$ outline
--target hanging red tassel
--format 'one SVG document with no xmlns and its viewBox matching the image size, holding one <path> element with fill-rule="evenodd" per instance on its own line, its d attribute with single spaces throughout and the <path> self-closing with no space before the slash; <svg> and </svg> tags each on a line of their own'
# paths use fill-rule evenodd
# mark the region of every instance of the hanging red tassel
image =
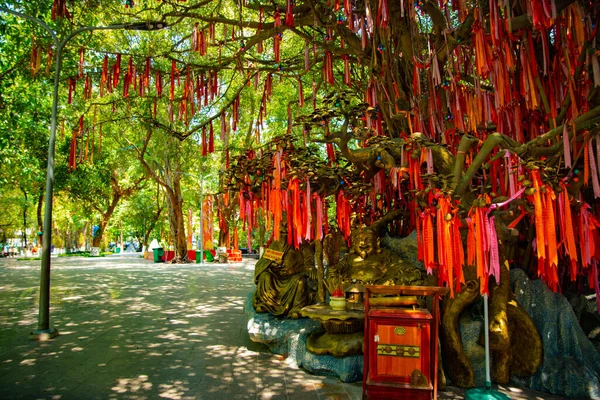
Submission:
<svg viewBox="0 0 600 400">
<path fill-rule="evenodd" d="M 198 50 L 200 55 L 203 56 L 207 54 L 207 44 L 206 37 L 204 29 L 200 31 L 199 38 L 199 50 Z"/>
<path fill-rule="evenodd" d="M 156 73 L 155 82 L 157 98 L 162 96 L 162 78 L 159 71 L 157 71 Z"/>
<path fill-rule="evenodd" d="M 326 52 L 325 54 L 325 58 L 323 64 L 324 72 L 324 77 L 327 82 L 331 85 L 334 85 L 335 81 L 334 82 L 333 68 L 332 53 L 330 52 Z"/>
<path fill-rule="evenodd" d="M 175 95 L 175 74 L 177 69 L 175 60 L 172 60 L 171 70 L 170 77 L 170 95 L 169 99 L 173 102 Z"/>
<path fill-rule="evenodd" d="M 232 107 L 233 119 L 233 123 L 232 127 L 233 131 L 237 131 L 237 126 L 239 122 L 239 114 L 240 96 L 238 95 L 234 101 Z"/>
<path fill-rule="evenodd" d="M 132 77 L 133 64 L 132 63 L 132 58 L 130 57 L 128 68 L 127 72 L 124 77 L 123 92 L 123 97 L 128 98 L 129 94 L 129 87 L 131 83 Z"/>
<path fill-rule="evenodd" d="M 66 6 L 67 0 L 54 0 L 52 8 L 52 20 L 54 20 L 58 18 L 65 18 L 65 17 L 69 20 L 71 20 L 71 16 Z"/>
<path fill-rule="evenodd" d="M 199 24 L 197 21 L 194 25 L 193 30 L 191 37 L 192 43 L 192 51 L 194 51 L 198 52 L 199 50 L 199 37 L 198 28 Z"/>
<path fill-rule="evenodd" d="M 351 82 L 351 77 L 349 63 L 349 56 L 347 55 L 343 55 L 342 58 L 343 58 L 344 68 L 344 81 L 343 81 L 347 86 L 351 86 L 352 80 Z"/>
<path fill-rule="evenodd" d="M 327 154 L 328 158 L 332 164 L 336 162 L 336 157 L 333 145 L 334 144 L 328 143 L 326 145 Z"/>
<path fill-rule="evenodd" d="M 119 52 L 116 57 L 116 61 L 113 67 L 113 80 L 112 85 L 115 89 L 118 84 L 120 78 L 121 60 L 121 55 Z"/>
<path fill-rule="evenodd" d="M 209 37 L 212 45 L 215 45 L 216 40 L 215 33 L 215 24 L 214 22 L 210 22 L 209 25 Z M 212 18 L 212 15 L 211 16 Z"/>
<path fill-rule="evenodd" d="M 382 28 L 386 28 L 389 21 L 388 12 L 388 7 L 387 0 L 380 0 L 379 3 L 377 19 L 379 22 L 379 26 Z"/>
<path fill-rule="evenodd" d="M 274 20 L 274 27 L 278 27 L 282 25 L 280 13 L 278 9 L 276 9 L 273 16 Z"/>
<path fill-rule="evenodd" d="M 345 196 L 343 189 L 336 195 L 337 213 L 337 218 L 338 226 L 345 238 L 347 243 L 350 243 L 351 227 L 350 223 L 351 207 L 348 200 Z"/>
<path fill-rule="evenodd" d="M 84 121 L 84 117 L 82 114 L 79 121 L 79 129 L 77 130 L 74 129 L 72 134 L 70 150 L 69 155 L 69 164 L 70 170 L 75 170 L 77 163 L 77 143 L 78 133 L 82 133 L 83 129 Z"/>
<path fill-rule="evenodd" d="M 291 0 L 287 0 L 285 23 L 288 27 L 293 27 L 294 25 L 293 6 L 293 1 Z"/>
<path fill-rule="evenodd" d="M 542 203 L 542 196 L 540 189 L 542 185 L 539 171 L 533 170 L 531 175 L 535 190 L 534 194 L 530 196 L 535 208 L 536 245 L 538 264 L 538 274 L 545 282 L 547 277 L 545 267 L 546 253 L 545 222 L 544 214 L 546 213 Z"/>
<path fill-rule="evenodd" d="M 68 78 L 68 83 L 69 81 L 68 88 L 69 86 L 68 97 L 68 104 L 72 104 L 72 102 L 73 94 L 76 88 L 76 83 L 75 79 L 71 78 Z"/>
<path fill-rule="evenodd" d="M 274 45 L 273 49 L 274 53 L 274 59 L 275 63 L 279 63 L 280 61 L 280 43 L 282 38 L 281 33 L 277 33 L 274 38 Z"/>
<path fill-rule="evenodd" d="M 130 84 L 133 83 L 133 90 L 136 91 L 137 89 L 137 80 L 136 78 L 137 74 L 137 70 L 135 66 L 130 63 L 130 70 L 131 68 L 130 77 Z"/>
<path fill-rule="evenodd" d="M 211 73 L 212 81 L 211 100 L 212 101 L 214 101 L 215 97 L 219 95 L 218 75 L 218 71 L 213 71 L 212 75 Z"/>
<path fill-rule="evenodd" d="M 90 99 L 92 94 L 92 83 L 91 78 L 90 76 L 86 74 L 85 76 L 84 95 L 84 99 Z"/>
</svg>

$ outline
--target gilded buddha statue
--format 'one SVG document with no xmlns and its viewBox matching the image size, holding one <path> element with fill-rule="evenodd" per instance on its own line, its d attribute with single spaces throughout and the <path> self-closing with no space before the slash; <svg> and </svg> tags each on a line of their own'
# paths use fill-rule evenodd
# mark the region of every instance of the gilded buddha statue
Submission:
<svg viewBox="0 0 600 400">
<path fill-rule="evenodd" d="M 387 285 L 424 285 L 423 272 L 411 263 L 400 259 L 398 255 L 390 250 L 380 246 L 381 239 L 374 230 L 368 227 L 361 227 L 352 229 L 350 251 L 332 268 L 328 272 L 328 277 L 341 276 L 344 281 L 358 281 L 366 284 Z"/>
</svg>

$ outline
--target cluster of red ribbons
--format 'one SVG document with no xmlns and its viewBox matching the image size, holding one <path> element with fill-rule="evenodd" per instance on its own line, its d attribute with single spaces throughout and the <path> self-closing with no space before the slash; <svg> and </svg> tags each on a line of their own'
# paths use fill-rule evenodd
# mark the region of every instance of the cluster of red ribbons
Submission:
<svg viewBox="0 0 600 400">
<path fill-rule="evenodd" d="M 316 239 L 321 241 L 328 230 L 326 208 L 324 200 L 319 194 L 311 190 L 310 181 L 296 178 L 290 179 L 284 188 L 283 181 L 287 176 L 288 165 L 282 150 L 276 152 L 273 158 L 273 169 L 272 178 L 263 180 L 261 195 L 256 197 L 249 189 L 250 179 L 247 175 L 248 186 L 239 192 L 239 202 L 240 216 L 248 235 L 248 242 L 250 240 L 252 228 L 257 226 L 256 213 L 258 209 L 266 210 L 266 230 L 273 229 L 274 240 L 278 240 L 282 237 L 280 231 L 282 222 L 286 221 L 288 244 L 298 248 L 304 240 L 310 241 Z M 348 216 L 348 234 L 349 238 L 349 213 Z M 349 205 L 346 212 L 350 212 Z M 340 209 L 338 204 L 338 213 Z"/>
<path fill-rule="evenodd" d="M 420 214 L 417 229 L 418 235 L 417 239 L 419 249 L 418 258 L 423 262 L 429 274 L 436 270 L 438 278 L 438 284 L 450 287 L 451 296 L 454 296 L 454 285 L 456 285 L 456 291 L 460 292 L 460 286 L 464 281 L 462 270 L 464 263 L 464 253 L 461 236 L 459 231 L 460 219 L 456 214 L 456 209 L 453 205 L 449 195 L 444 194 L 437 190 L 429 193 L 430 206 L 426 207 Z"/>
</svg>

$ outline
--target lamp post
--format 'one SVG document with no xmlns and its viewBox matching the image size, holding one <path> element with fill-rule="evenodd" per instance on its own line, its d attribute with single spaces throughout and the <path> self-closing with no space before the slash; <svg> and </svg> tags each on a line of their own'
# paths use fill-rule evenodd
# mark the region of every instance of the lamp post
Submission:
<svg viewBox="0 0 600 400">
<path fill-rule="evenodd" d="M 42 21 L 36 18 L 5 7 L 0 7 L 0 11 L 8 13 L 31 21 L 42 27 L 51 35 L 56 51 L 52 110 L 47 165 L 45 207 L 42 248 L 40 290 L 38 322 L 38 329 L 29 336 L 33 340 L 43 340 L 57 336 L 59 332 L 55 329 L 50 329 L 49 316 L 50 292 L 51 247 L 54 171 L 54 164 L 57 118 L 59 81 L 62 63 L 62 53 L 67 43 L 74 37 L 82 32 L 98 30 L 159 30 L 168 26 L 163 22 L 147 22 L 124 24 L 116 24 L 104 26 L 88 26 L 79 28 L 73 31 L 60 41 L 55 31 Z"/>
</svg>

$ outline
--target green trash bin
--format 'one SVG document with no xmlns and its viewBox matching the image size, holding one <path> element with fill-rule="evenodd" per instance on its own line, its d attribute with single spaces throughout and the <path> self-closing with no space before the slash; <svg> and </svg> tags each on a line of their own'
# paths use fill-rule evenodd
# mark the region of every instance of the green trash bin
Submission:
<svg viewBox="0 0 600 400">
<path fill-rule="evenodd" d="M 163 248 L 155 248 L 153 249 L 153 253 L 154 263 L 156 263 L 163 262 L 162 257 L 164 255 L 164 251 Z"/>
<path fill-rule="evenodd" d="M 214 260 L 214 258 L 211 253 L 210 250 L 203 250 L 204 255 L 206 260 L 206 262 L 213 262 Z M 196 263 L 201 263 L 201 253 L 200 251 L 196 251 Z"/>
<path fill-rule="evenodd" d="M 202 252 L 198 250 L 196 252 L 196 263 L 201 263 L 202 257 Z"/>
</svg>

